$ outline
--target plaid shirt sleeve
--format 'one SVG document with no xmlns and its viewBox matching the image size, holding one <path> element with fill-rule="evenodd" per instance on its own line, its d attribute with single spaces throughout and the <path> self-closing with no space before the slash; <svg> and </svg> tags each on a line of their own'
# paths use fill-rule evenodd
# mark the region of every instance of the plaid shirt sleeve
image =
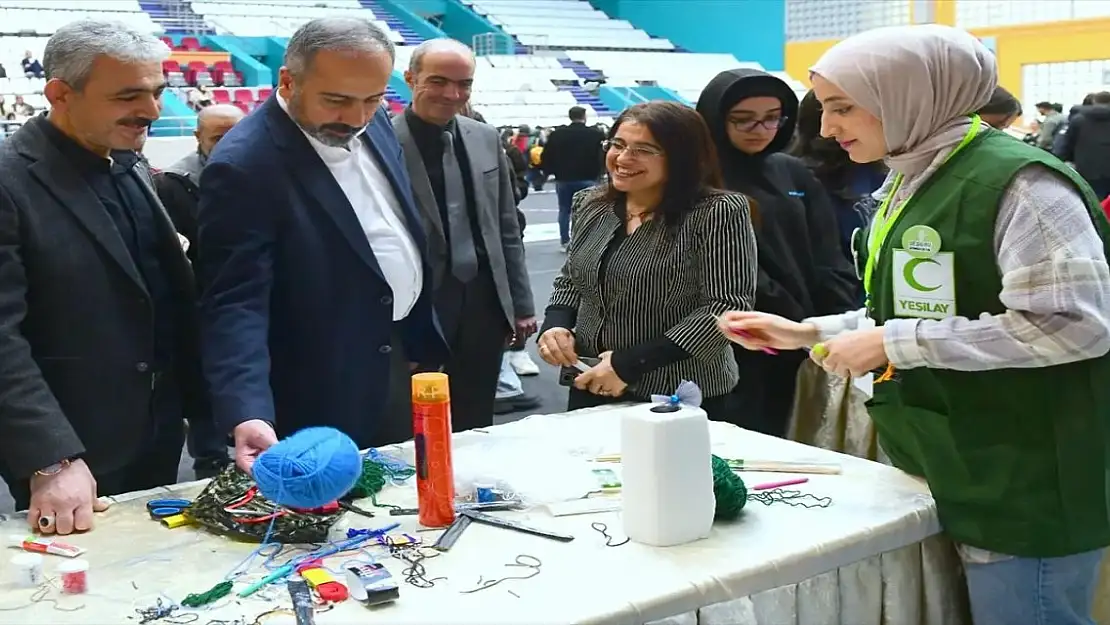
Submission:
<svg viewBox="0 0 1110 625">
<path fill-rule="evenodd" d="M 897 319 L 884 323 L 884 345 L 890 362 L 897 368 L 927 367 L 965 371 L 1045 367 L 1098 357 L 1110 351 L 1110 275 L 1103 243 L 1079 194 L 1060 175 L 1045 167 L 1031 165 L 1017 174 L 1003 195 L 995 227 L 994 248 L 1003 283 L 999 298 L 1007 310 L 999 315 L 982 315 L 977 319 L 954 317 L 941 320 Z"/>
</svg>

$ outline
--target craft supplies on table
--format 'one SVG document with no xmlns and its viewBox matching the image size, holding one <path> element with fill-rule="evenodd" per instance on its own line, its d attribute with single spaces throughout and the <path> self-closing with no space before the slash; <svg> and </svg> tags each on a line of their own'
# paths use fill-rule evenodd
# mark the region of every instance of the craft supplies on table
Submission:
<svg viewBox="0 0 1110 625">
<path fill-rule="evenodd" d="M 11 568 L 13 572 L 14 582 L 17 587 L 24 588 L 34 588 L 39 586 L 42 582 L 44 578 L 43 573 L 43 559 L 42 555 L 35 553 L 20 553 L 13 556 L 10 560 Z"/>
<path fill-rule="evenodd" d="M 622 419 L 620 434 L 622 454 L 621 486 L 624 533 L 633 541 L 659 547 L 678 545 L 707 537 L 711 532 L 715 507 L 707 413 L 699 407 L 668 402 L 661 404 L 642 404 L 627 412 Z"/>
<path fill-rule="evenodd" d="M 424 534 L 415 518 L 389 517 L 359 497 L 352 503 L 378 514 L 378 525 L 356 514 L 341 514 L 327 532 L 326 547 L 313 551 L 302 543 L 249 545 L 205 531 L 198 525 L 167 533 L 149 519 L 148 494 L 121 500 L 97 522 L 97 531 L 72 538 L 92 553 L 89 593 L 66 598 L 51 590 L 64 609 L 82 609 L 70 615 L 48 604 L 32 604 L 16 616 L 23 622 L 80 623 L 141 621 L 161 593 L 165 593 L 161 622 L 195 621 L 196 625 L 294 623 L 287 581 L 304 578 L 315 595 L 315 619 L 321 624 L 371 620 L 393 623 L 480 622 L 492 625 L 536 625 L 549 622 L 648 623 L 729 598 L 736 599 L 836 569 L 857 559 L 894 550 L 919 537 L 904 524 L 929 521 L 928 498 L 913 480 L 900 480 L 896 471 L 710 422 L 714 451 L 722 456 L 841 461 L 853 474 L 852 481 L 817 475 L 804 490 L 844 499 L 846 504 L 826 511 L 783 506 L 748 506 L 740 523 L 718 523 L 707 541 L 665 550 L 627 543 L 620 515 L 610 512 L 620 496 L 597 494 L 598 488 L 624 481 L 621 465 L 595 465 L 594 456 L 620 450 L 621 421 L 633 408 L 620 406 L 576 416 L 533 417 L 518 425 L 489 427 L 489 434 L 456 434 L 456 448 L 490 456 L 491 462 L 476 466 L 456 510 L 478 507 L 477 486 L 487 484 L 515 495 L 515 464 L 493 471 L 494 465 L 546 446 L 549 452 L 530 458 L 536 465 L 559 453 L 567 455 L 563 465 L 536 467 L 558 475 L 565 466 L 582 474 L 595 496 L 565 504 L 599 506 L 582 516 L 550 517 L 541 505 L 520 513 L 492 513 L 498 527 L 508 522 L 576 538 L 573 544 L 478 526 L 445 554 L 429 548 L 443 530 Z M 365 614 L 369 602 L 342 601 L 325 590 L 331 584 L 344 588 L 349 567 L 384 567 L 398 594 L 373 595 L 386 603 Z M 380 506 L 414 506 L 416 484 L 387 477 L 377 495 Z M 196 501 L 201 484 L 171 486 L 153 495 Z M 214 492 L 220 509 L 234 504 L 248 488 L 235 483 Z M 194 605 L 187 593 L 212 588 L 216 581 L 232 595 Z M 13 592 L 0 599 L 0 610 L 22 607 L 29 593 Z M 704 610 L 702 621 L 711 625 L 734 622 L 722 611 Z M 276 573 L 248 602 L 233 595 Z M 243 508 L 260 512 L 273 509 L 260 494 Z M 702 582 L 708 569 L 719 579 L 707 595 Z M 410 458 L 411 442 L 387 451 Z M 386 532 L 373 529 L 388 521 L 402 525 Z M 355 544 L 341 539 L 351 531 L 365 541 Z M 775 581 L 770 586 L 760 581 L 773 568 Z M 775 479 L 776 475 L 754 476 L 753 484 Z M 459 522 L 474 525 L 470 515 L 458 513 Z M 20 527 L 9 520 L 0 536 Z M 836 625 L 865 621 L 843 617 Z M 837 585 L 835 574 L 823 581 Z M 273 519 L 252 526 L 268 527 Z M 540 575 L 538 559 L 547 565 Z"/>
<path fill-rule="evenodd" d="M 89 565 L 88 561 L 81 559 L 72 559 L 74 560 L 63 561 L 58 565 L 57 570 L 61 580 L 61 587 L 62 593 L 71 595 L 84 594 L 88 591 L 88 577 Z"/>
<path fill-rule="evenodd" d="M 569 542 L 574 540 L 574 536 L 529 525 L 520 522 L 502 518 L 474 510 L 467 510 L 460 513 L 475 522 L 528 534 L 562 542 Z"/>
<path fill-rule="evenodd" d="M 327 427 L 309 427 L 301 430 L 275 444 L 259 455 L 252 468 L 252 474 L 260 491 L 268 500 L 294 509 L 311 510 L 328 505 L 349 492 L 359 478 L 363 462 L 359 448 L 350 437 L 336 429 Z"/>
<path fill-rule="evenodd" d="M 397 600 L 400 596 L 399 587 L 389 571 L 385 566 L 379 563 L 362 564 L 354 565 L 346 568 L 346 581 L 352 598 L 368 607 L 377 606 Z"/>
<path fill-rule="evenodd" d="M 809 478 L 796 478 L 792 479 L 759 484 L 751 487 L 751 491 L 760 491 L 786 487 L 787 486 L 800 485 L 808 482 Z"/>
<path fill-rule="evenodd" d="M 412 376 L 412 406 L 419 516 L 420 523 L 426 527 L 448 527 L 455 519 L 455 487 L 452 463 L 452 434 L 449 383 L 448 376 L 441 373 L 421 373 Z"/>
<path fill-rule="evenodd" d="M 296 567 L 297 572 L 312 588 L 323 601 L 330 602 L 337 602 L 346 600 L 349 595 L 348 588 L 334 578 L 330 572 L 324 566 L 323 561 L 318 559 L 307 562 Z"/>
<path fill-rule="evenodd" d="M 190 500 L 177 498 L 156 498 L 147 502 L 146 506 L 148 513 L 152 519 L 159 520 L 185 513 L 193 503 Z"/>
<path fill-rule="evenodd" d="M 499 500 L 499 495 L 494 484 L 475 484 L 475 498 L 478 503 L 492 503 Z"/>
<path fill-rule="evenodd" d="M 841 473 L 841 466 L 836 463 L 810 462 L 796 462 L 769 460 L 756 460 L 726 459 L 730 467 L 734 471 L 769 472 L 836 475 Z"/>
<path fill-rule="evenodd" d="M 433 547 L 436 551 L 443 552 L 449 551 L 456 543 L 463 533 L 473 521 L 471 517 L 467 515 L 458 515 L 455 520 L 439 538 Z"/>
<path fill-rule="evenodd" d="M 750 460 L 725 458 L 732 471 L 790 473 L 820 475 L 837 475 L 841 473 L 841 464 L 832 462 L 763 460 Z M 604 454 L 593 458 L 596 463 L 622 463 L 622 454 Z"/>
<path fill-rule="evenodd" d="M 188 516 L 188 512 L 192 504 L 191 500 L 176 498 L 157 498 L 146 502 L 146 508 L 151 519 L 158 521 L 168 529 L 174 529 L 188 525 L 192 522 Z"/>
<path fill-rule="evenodd" d="M 315 625 L 315 609 L 311 592 L 306 581 L 302 579 L 297 580 L 289 580 L 286 585 L 292 603 L 297 625 Z"/>
<path fill-rule="evenodd" d="M 619 498 L 609 497 L 589 497 L 562 502 L 551 503 L 546 506 L 550 514 L 554 517 L 570 516 L 588 514 L 595 514 L 618 511 L 622 508 L 622 503 Z"/>
<path fill-rule="evenodd" d="M 50 538 L 14 534 L 7 537 L 8 547 L 19 548 L 28 552 L 61 556 L 71 558 L 75 558 L 86 552 L 83 548 Z"/>
</svg>

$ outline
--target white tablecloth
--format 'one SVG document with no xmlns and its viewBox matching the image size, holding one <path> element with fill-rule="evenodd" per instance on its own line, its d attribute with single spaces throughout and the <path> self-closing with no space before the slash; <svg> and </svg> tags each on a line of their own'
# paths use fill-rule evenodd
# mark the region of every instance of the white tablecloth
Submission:
<svg viewBox="0 0 1110 625">
<path fill-rule="evenodd" d="M 446 577 L 428 590 L 401 583 L 401 598 L 392 605 L 371 610 L 349 600 L 315 616 L 318 624 L 364 622 L 399 624 L 591 623 L 615 624 L 670 623 L 798 625 L 959 625 L 965 622 L 959 566 L 949 545 L 940 538 L 933 500 L 923 484 L 887 466 L 745 431 L 727 424 L 712 423 L 714 453 L 727 457 L 840 463 L 842 475 L 816 475 L 798 489 L 833 499 L 832 507 L 810 509 L 751 502 L 739 522 L 716 524 L 709 539 L 662 550 L 633 543 L 611 548 L 589 525 L 600 520 L 620 539 L 619 512 L 552 518 L 542 507 L 519 513 L 496 513 L 576 536 L 573 542 L 563 543 L 473 524 L 449 553 L 424 561 L 429 577 Z M 99 516 L 96 531 L 66 539 L 88 549 L 90 593 L 66 597 L 51 589 L 47 600 L 31 604 L 32 590 L 13 589 L 10 566 L 0 574 L 0 623 L 137 623 L 136 610 L 210 589 L 254 548 L 188 527 L 169 531 L 148 517 L 143 502 L 153 497 L 196 495 L 204 484 L 195 483 L 118 497 L 110 510 Z M 542 416 L 456 437 L 455 447 L 514 445 L 540 440 L 552 448 L 618 452 L 620 407 Z M 280 584 L 248 599 L 226 599 L 198 612 L 197 625 L 218 621 L 251 623 L 262 612 L 288 605 L 287 593 Z M 520 574 L 504 567 L 520 554 L 532 555 L 544 563 L 539 576 L 468 594 L 480 579 Z M 373 520 L 348 514 L 339 526 L 378 527 L 398 519 L 405 524 L 399 531 L 418 533 L 415 517 L 391 517 L 383 513 Z M 415 504 L 413 487 L 387 488 L 381 500 L 406 506 Z M 16 517 L 0 523 L 2 535 L 26 531 L 26 520 Z M 382 553 L 377 556 L 400 580 L 403 563 Z M 783 478 L 782 474 L 744 474 L 749 484 Z M 235 589 L 268 572 L 257 566 Z M 50 578 L 60 558 L 49 555 L 45 572 Z M 281 616 L 265 623 L 292 623 L 291 617 Z M 437 534 L 420 532 L 429 543 Z"/>
</svg>

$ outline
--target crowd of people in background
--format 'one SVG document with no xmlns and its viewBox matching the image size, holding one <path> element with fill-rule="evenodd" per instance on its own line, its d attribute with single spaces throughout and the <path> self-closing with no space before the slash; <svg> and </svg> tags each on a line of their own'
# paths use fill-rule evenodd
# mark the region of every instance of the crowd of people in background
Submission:
<svg viewBox="0 0 1110 625">
<path fill-rule="evenodd" d="M 813 91 L 800 101 L 784 81 L 759 69 L 724 70 L 704 87 L 695 107 L 660 100 L 631 106 L 608 128 L 591 127 L 579 106 L 558 129 L 494 129 L 467 105 L 476 75 L 473 51 L 455 40 L 436 39 L 418 46 L 405 73 L 413 103 L 392 118 L 382 103 L 396 56 L 387 34 L 363 19 L 325 18 L 309 21 L 290 38 L 276 91 L 248 116 L 218 105 L 200 107 L 196 153 L 161 172 L 151 172 L 140 152 L 161 110 L 163 43 L 119 23 L 81 22 L 57 29 L 44 51 L 50 113 L 32 117 L 0 147 L 0 474 L 35 528 L 46 533 L 88 530 L 105 496 L 172 483 L 185 434 L 206 471 L 226 463 L 228 434 L 242 470 L 279 439 L 311 425 L 337 427 L 364 449 L 411 438 L 410 374 L 444 370 L 449 376 L 455 429 L 487 428 L 496 411 L 528 405 L 511 376 L 538 370 L 521 348 L 533 334 L 543 362 L 569 370 L 568 410 L 672 394 L 683 380 L 696 383 L 711 418 L 779 437 L 787 436 L 799 372 L 808 359 L 832 379 L 866 381 L 869 417 L 893 466 L 928 481 L 944 532 L 958 545 L 976 625 L 1012 625 L 1035 613 L 1062 625 L 1088 624 L 1097 566 L 1110 540 L 1107 433 L 1110 429 L 1110 270 L 1105 257 L 1110 226 L 1097 204 L 1110 193 L 1110 93 L 1094 93 L 1065 119 L 1059 105 L 1038 103 L 1044 119 L 1032 146 L 1001 131 L 1021 112 L 1013 96 L 999 89 L 995 56 L 967 32 L 936 25 L 876 29 L 834 45 L 811 69 Z M 520 201 L 551 178 L 555 180 L 564 261 L 539 324 L 527 269 Z"/>
</svg>

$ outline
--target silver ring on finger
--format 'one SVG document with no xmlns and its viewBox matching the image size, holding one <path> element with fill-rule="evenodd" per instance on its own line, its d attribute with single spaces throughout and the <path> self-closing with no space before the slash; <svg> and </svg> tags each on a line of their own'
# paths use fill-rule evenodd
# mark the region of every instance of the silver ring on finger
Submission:
<svg viewBox="0 0 1110 625">
<path fill-rule="evenodd" d="M 55 517 L 52 515 L 41 515 L 38 520 L 38 525 L 41 529 L 46 530 L 52 528 L 55 524 Z"/>
</svg>

